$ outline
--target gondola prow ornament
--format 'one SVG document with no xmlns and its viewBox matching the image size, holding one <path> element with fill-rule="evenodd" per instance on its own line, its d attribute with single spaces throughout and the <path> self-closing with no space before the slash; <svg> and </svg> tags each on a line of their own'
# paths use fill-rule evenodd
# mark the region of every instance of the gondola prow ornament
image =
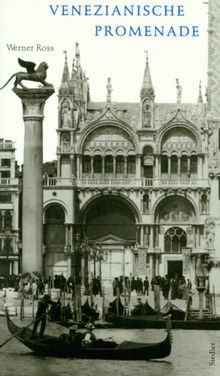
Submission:
<svg viewBox="0 0 220 376">
<path fill-rule="evenodd" d="M 25 61 L 19 58 L 18 57 L 18 62 L 20 66 L 26 68 L 27 72 L 18 72 L 13 74 L 8 80 L 0 89 L 1 90 L 5 87 L 6 87 L 9 82 L 15 77 L 14 88 L 15 89 L 18 85 L 24 89 L 28 89 L 20 82 L 24 80 L 39 82 L 41 84 L 46 87 L 50 87 L 53 86 L 45 81 L 45 80 L 47 76 L 47 72 L 48 66 L 46 62 L 44 62 L 40 63 L 36 70 L 35 68 L 36 66 L 37 65 L 33 62 Z"/>
</svg>

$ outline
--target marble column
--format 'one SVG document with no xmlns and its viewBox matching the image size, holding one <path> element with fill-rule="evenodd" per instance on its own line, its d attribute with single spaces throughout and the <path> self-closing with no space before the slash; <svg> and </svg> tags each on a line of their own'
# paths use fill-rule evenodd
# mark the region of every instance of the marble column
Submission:
<svg viewBox="0 0 220 376">
<path fill-rule="evenodd" d="M 172 177 L 171 176 L 171 158 L 169 155 L 168 160 L 168 178 Z"/>
<path fill-rule="evenodd" d="M 42 173 L 43 151 L 43 129 L 44 107 L 46 100 L 55 92 L 52 86 L 33 89 L 13 89 L 14 93 L 21 99 L 22 103 L 25 132 L 24 141 L 24 160 L 23 183 L 23 203 L 22 226 L 22 241 L 23 245 L 22 262 L 22 273 L 37 271 L 42 273 L 43 269 L 43 252 L 42 248 L 43 244 L 42 234 L 43 230 L 43 194 Z"/>
</svg>

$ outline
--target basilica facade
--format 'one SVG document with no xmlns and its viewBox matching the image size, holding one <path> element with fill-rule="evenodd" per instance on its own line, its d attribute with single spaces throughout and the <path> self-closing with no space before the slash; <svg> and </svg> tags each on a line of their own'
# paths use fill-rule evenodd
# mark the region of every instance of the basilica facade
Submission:
<svg viewBox="0 0 220 376">
<path fill-rule="evenodd" d="M 76 50 L 76 63 L 70 76 L 66 60 L 59 93 L 57 163 L 57 177 L 44 177 L 44 241 L 45 273 L 51 275 L 62 272 L 68 276 L 71 272 L 72 254 L 75 250 L 76 236 L 78 236 L 82 257 L 86 258 L 82 248 L 90 248 L 89 261 L 91 272 L 100 273 L 100 265 L 103 280 L 110 281 L 115 277 L 122 275 L 146 276 L 183 274 L 195 282 L 196 269 L 201 259 L 208 269 L 215 257 L 217 249 L 216 238 L 216 229 L 218 225 L 219 181 L 215 173 L 216 140 L 213 135 L 213 124 L 207 121 L 207 104 L 203 103 L 201 88 L 198 89 L 198 101 L 193 104 L 181 104 L 181 88 L 177 80 L 177 94 L 176 103 L 156 103 L 154 89 L 152 84 L 148 59 L 146 59 L 143 81 L 139 103 L 121 103 L 111 102 L 111 79 L 107 83 L 106 101 L 101 103 L 91 102 L 88 84 L 80 64 L 79 46 Z"/>
<path fill-rule="evenodd" d="M 195 103 L 182 103 L 182 88 L 177 78 L 176 83 L 176 103 L 157 103 L 155 90 L 152 81 L 148 56 L 143 67 L 143 80 L 139 98 L 136 103 L 113 102 L 111 79 L 107 78 L 105 102 L 95 102 L 91 101 L 88 81 L 81 64 L 79 47 L 76 43 L 75 58 L 70 73 L 66 56 L 58 98 L 58 112 L 57 177 L 44 176 L 44 256 L 45 274 L 51 276 L 62 273 L 69 277 L 74 266 L 73 255 L 78 252 L 82 260 L 81 274 L 101 275 L 103 283 L 112 283 L 113 279 L 120 276 L 152 277 L 157 275 L 173 277 L 176 273 L 190 279 L 195 287 L 198 266 L 202 264 L 205 273 L 213 284 L 218 276 L 220 260 L 220 179 L 219 151 L 220 147 L 219 129 L 220 121 L 220 69 L 216 52 L 218 44 L 218 34 L 219 26 L 216 20 L 209 19 L 209 59 L 208 84 L 205 102 L 202 95 L 200 84 L 198 88 L 198 97 Z M 220 7 L 214 1 L 213 4 L 220 19 Z"/>
</svg>

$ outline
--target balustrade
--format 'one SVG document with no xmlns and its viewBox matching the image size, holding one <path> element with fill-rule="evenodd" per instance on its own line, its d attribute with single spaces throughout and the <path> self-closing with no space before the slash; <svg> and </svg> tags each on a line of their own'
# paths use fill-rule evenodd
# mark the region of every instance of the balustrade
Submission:
<svg viewBox="0 0 220 376">
<path fill-rule="evenodd" d="M 208 179 L 182 178 L 173 178 L 151 179 L 139 178 L 141 179 L 132 178 L 128 177 L 128 178 L 101 177 L 97 177 L 73 178 L 66 178 L 55 177 L 51 178 L 47 178 L 43 179 L 44 186 L 66 186 L 75 185 L 79 187 L 140 187 L 184 187 L 208 187 L 209 185 Z M 13 180 L 11 179 L 1 179 L 4 180 Z"/>
</svg>

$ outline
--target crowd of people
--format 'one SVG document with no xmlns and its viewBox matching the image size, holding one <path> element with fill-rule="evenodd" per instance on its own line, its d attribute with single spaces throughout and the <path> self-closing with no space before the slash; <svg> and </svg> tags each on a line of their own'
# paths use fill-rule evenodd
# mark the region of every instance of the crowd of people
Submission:
<svg viewBox="0 0 220 376">
<path fill-rule="evenodd" d="M 172 277 L 174 278 L 169 278 L 168 274 L 163 277 L 159 276 L 155 276 L 151 281 L 152 290 L 154 289 L 154 285 L 158 285 L 163 294 L 164 298 L 164 299 L 168 299 L 170 293 L 170 298 L 171 300 L 180 299 L 185 299 L 187 298 L 187 294 L 192 288 L 192 284 L 190 280 L 188 279 L 186 280 L 184 276 L 179 276 L 176 274 Z"/>
<path fill-rule="evenodd" d="M 147 275 L 145 278 L 135 277 L 130 278 L 126 276 L 115 277 L 113 281 L 113 296 L 120 295 L 126 290 L 136 295 L 144 295 L 148 296 L 150 288 L 154 292 L 154 286 L 158 286 L 164 297 L 164 299 L 168 299 L 168 295 L 171 300 L 178 299 L 186 299 L 187 292 L 192 290 L 192 286 L 191 281 L 183 276 L 178 276 L 176 273 L 171 279 L 167 274 L 164 277 L 158 276 L 153 277 L 149 282 Z M 63 292 L 72 293 L 74 286 L 74 281 L 72 276 L 67 279 L 63 274 L 55 275 L 54 278 L 49 277 L 44 279 L 31 276 L 28 278 L 24 278 L 20 275 L 15 275 L 13 274 L 6 277 L 0 277 L 0 289 L 7 288 L 14 288 L 15 292 L 23 289 L 25 299 L 33 295 L 36 300 L 38 295 L 42 295 L 54 288 L 59 289 L 61 293 Z M 102 296 L 102 289 L 100 277 L 98 276 L 92 279 L 90 287 L 91 291 L 94 296 Z"/>
<path fill-rule="evenodd" d="M 142 278 L 136 277 L 138 278 L 132 277 L 130 280 L 128 276 L 121 276 L 119 277 L 115 277 L 113 283 L 113 296 L 116 296 L 118 292 L 121 294 L 123 293 L 124 289 L 128 290 L 130 288 L 131 292 L 135 291 L 137 295 L 148 295 L 149 293 L 149 281 L 147 276 L 144 280 Z"/>
<path fill-rule="evenodd" d="M 179 276 L 176 274 L 171 278 L 168 277 L 170 276 L 166 275 L 164 277 L 158 276 L 153 277 L 149 283 L 147 275 L 144 279 L 140 277 L 135 278 L 135 277 L 130 278 L 126 276 L 115 277 L 113 283 L 113 295 L 117 296 L 118 292 L 121 296 L 125 290 L 138 295 L 149 295 L 149 290 L 151 285 L 151 290 L 154 291 L 154 287 L 157 286 L 163 294 L 164 299 L 168 299 L 169 296 L 171 300 L 178 299 L 186 299 L 188 291 L 191 291 L 192 287 L 192 282 L 188 279 L 186 280 L 184 276 Z"/>
</svg>

